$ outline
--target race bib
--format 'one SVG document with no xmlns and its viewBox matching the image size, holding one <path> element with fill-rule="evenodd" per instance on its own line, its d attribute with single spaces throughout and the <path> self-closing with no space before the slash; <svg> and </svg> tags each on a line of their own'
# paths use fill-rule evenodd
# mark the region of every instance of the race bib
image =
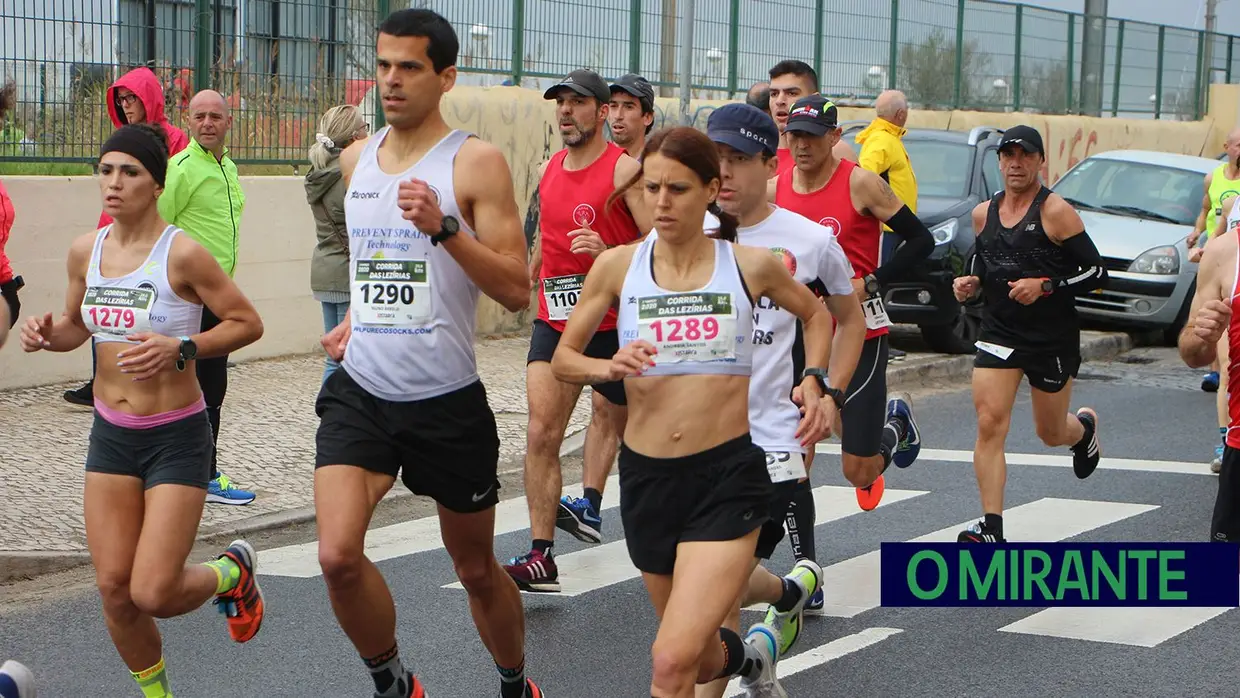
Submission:
<svg viewBox="0 0 1240 698">
<path fill-rule="evenodd" d="M 731 293 L 687 293 L 639 297 L 637 315 L 638 337 L 653 344 L 659 350 L 654 359 L 656 363 L 702 362 L 735 360 L 737 340 L 736 335 L 737 321 Z"/>
<path fill-rule="evenodd" d="M 1003 360 L 1009 359 L 1015 349 L 983 341 L 978 341 L 974 344 L 977 348 L 987 352 Z"/>
<path fill-rule="evenodd" d="M 432 317 L 433 309 L 428 260 L 371 259 L 355 261 L 350 302 L 358 324 L 399 327 L 421 326 Z"/>
<path fill-rule="evenodd" d="M 547 278 L 543 280 L 543 293 L 546 304 L 549 319 L 561 321 L 567 320 L 578 301 L 585 279 L 585 274 Z"/>
<path fill-rule="evenodd" d="M 150 316 L 155 297 L 153 290 L 144 288 L 87 287 L 81 307 L 83 321 L 92 334 L 107 335 L 122 339 L 127 335 L 152 331 Z"/>
<path fill-rule="evenodd" d="M 871 330 L 875 330 L 891 326 L 882 298 L 878 296 L 871 296 L 862 301 L 863 312 L 867 329 Z"/>
<path fill-rule="evenodd" d="M 800 453 L 778 452 L 766 452 L 766 462 L 770 478 L 773 483 L 777 483 L 795 480 L 801 480 L 807 476 L 804 459 Z"/>
</svg>

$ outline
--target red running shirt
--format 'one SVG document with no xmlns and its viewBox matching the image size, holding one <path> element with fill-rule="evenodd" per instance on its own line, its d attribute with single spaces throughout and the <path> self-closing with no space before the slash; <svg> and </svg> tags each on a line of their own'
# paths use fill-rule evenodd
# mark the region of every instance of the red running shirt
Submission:
<svg viewBox="0 0 1240 698">
<path fill-rule="evenodd" d="M 1236 258 L 1236 277 L 1232 287 L 1229 302 L 1232 312 L 1228 327 L 1227 338 L 1229 353 L 1227 400 L 1229 422 L 1225 443 L 1232 448 L 1240 448 L 1240 294 L 1240 247 L 1238 247 Z"/>
<path fill-rule="evenodd" d="M 626 151 L 609 142 L 604 153 L 586 168 L 574 171 L 564 170 L 563 163 L 569 151 L 565 148 L 553 156 L 539 184 L 541 262 L 538 317 L 559 332 L 563 332 L 568 316 L 578 299 L 584 280 L 595 260 L 589 254 L 572 254 L 570 232 L 586 226 L 597 233 L 608 246 L 627 244 L 641 237 L 636 224 L 623 199 L 618 199 L 610 210 L 605 212 L 605 202 L 615 189 L 615 167 Z M 611 308 L 599 326 L 599 331 L 614 330 L 616 325 L 616 310 Z"/>
<path fill-rule="evenodd" d="M 793 170 L 788 170 L 777 177 L 776 205 L 793 211 L 828 228 L 836 237 L 854 269 L 854 278 L 861 278 L 873 272 L 880 264 L 881 240 L 881 225 L 878 219 L 858 213 L 852 201 L 850 189 L 850 176 L 857 164 L 850 161 L 841 160 L 824 188 L 809 194 L 797 193 L 793 187 Z M 876 329 L 867 329 L 866 340 L 888 334 L 888 327 L 881 327 Z"/>
<path fill-rule="evenodd" d="M 6 283 L 14 277 L 10 262 L 6 254 L 5 249 L 11 233 L 15 216 L 15 212 L 12 202 L 5 189 L 2 182 L 0 182 L 0 283 Z"/>
<path fill-rule="evenodd" d="M 795 159 L 790 149 L 786 148 L 778 148 L 776 154 L 778 162 L 776 176 L 780 176 L 789 171 L 795 167 Z"/>
</svg>

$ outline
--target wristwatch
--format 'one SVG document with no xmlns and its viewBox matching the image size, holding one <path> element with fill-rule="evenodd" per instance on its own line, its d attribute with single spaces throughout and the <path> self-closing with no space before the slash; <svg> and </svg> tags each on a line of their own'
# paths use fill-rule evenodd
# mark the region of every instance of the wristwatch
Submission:
<svg viewBox="0 0 1240 698">
<path fill-rule="evenodd" d="M 196 358 L 198 349 L 196 343 L 187 336 L 178 337 L 180 342 L 179 347 L 179 356 L 176 365 L 178 371 L 184 371 L 188 361 Z"/>
<path fill-rule="evenodd" d="M 1044 296 L 1051 295 L 1054 289 L 1054 283 L 1048 279 L 1042 279 L 1041 285 L 1041 289 Z"/>
<path fill-rule="evenodd" d="M 437 234 L 431 237 L 432 245 L 436 246 L 450 238 L 459 231 L 459 222 L 454 216 L 444 216 L 441 225 L 441 231 Z"/>
<path fill-rule="evenodd" d="M 874 296 L 878 294 L 880 290 L 880 285 L 876 278 L 873 274 L 868 274 L 863 279 L 864 285 L 864 289 L 867 295 Z"/>
<path fill-rule="evenodd" d="M 808 377 L 813 377 L 816 381 L 822 393 L 827 396 L 830 396 L 836 404 L 838 408 L 842 409 L 844 402 L 844 394 L 840 389 L 830 387 L 827 383 L 828 374 L 826 369 L 820 368 L 811 367 L 804 369 L 801 377 L 802 381 Z"/>
</svg>

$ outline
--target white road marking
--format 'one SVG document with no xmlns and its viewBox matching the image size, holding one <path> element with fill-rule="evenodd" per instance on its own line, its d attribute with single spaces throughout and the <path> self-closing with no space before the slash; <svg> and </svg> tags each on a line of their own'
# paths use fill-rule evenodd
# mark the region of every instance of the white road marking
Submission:
<svg viewBox="0 0 1240 698">
<path fill-rule="evenodd" d="M 1064 638 L 1152 648 L 1232 609 L 1227 607 L 1095 607 L 1057 607 L 1044 610 L 998 629 L 1003 632 Z"/>
<path fill-rule="evenodd" d="M 1104 455 L 1099 462 L 1098 471 L 1115 470 L 1215 476 L 1204 463 L 1140 459 L 1111 458 Z M 1072 457 L 1067 455 L 1032 454 L 1022 453 L 1006 453 L 1007 465 L 1038 466 L 1072 468 Z M 918 455 L 919 460 L 972 463 L 973 459 L 973 452 L 969 450 L 929 449 L 923 448 Z M 836 443 L 820 443 L 815 450 L 820 454 L 840 454 L 840 445 Z"/>
</svg>

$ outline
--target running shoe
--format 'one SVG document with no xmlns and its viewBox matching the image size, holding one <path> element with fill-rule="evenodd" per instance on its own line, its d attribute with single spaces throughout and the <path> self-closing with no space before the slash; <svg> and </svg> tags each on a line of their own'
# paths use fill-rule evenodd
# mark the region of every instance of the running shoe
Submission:
<svg viewBox="0 0 1240 698">
<path fill-rule="evenodd" d="M 209 482 L 206 502 L 233 505 L 246 505 L 252 502 L 256 497 L 255 493 L 234 487 L 228 477 L 221 473 L 218 478 L 214 479 Z"/>
<path fill-rule="evenodd" d="M 864 488 L 856 488 L 856 494 L 858 503 L 861 509 L 865 511 L 871 511 L 877 507 L 881 501 L 885 488 L 884 476 L 880 474 L 878 478 L 869 486 Z"/>
<path fill-rule="evenodd" d="M 788 612 L 777 611 L 773 605 L 769 607 L 763 622 L 777 631 L 780 637 L 779 654 L 781 658 L 787 655 L 799 637 L 803 623 L 804 609 L 814 595 L 821 591 L 822 570 L 814 561 L 806 559 L 798 561 L 791 572 L 784 577 L 800 590 L 800 598 Z"/>
<path fill-rule="evenodd" d="M 216 603 L 227 619 L 229 633 L 234 642 L 243 643 L 249 641 L 259 632 L 265 613 L 264 598 L 256 578 L 257 562 L 257 554 L 251 545 L 243 540 L 234 540 L 220 557 L 226 557 L 240 567 L 240 578 L 236 587 L 217 596 Z"/>
<path fill-rule="evenodd" d="M 753 678 L 741 677 L 740 686 L 749 698 L 787 698 L 787 694 L 778 681 L 775 669 L 778 660 L 777 651 L 779 642 L 777 631 L 764 623 L 758 623 L 750 628 L 743 642 L 754 648 L 760 656 L 760 665 L 758 674 Z"/>
<path fill-rule="evenodd" d="M 825 615 L 824 606 L 825 608 L 825 601 L 823 589 L 821 587 L 811 598 L 807 604 L 804 611 L 805 615 L 809 615 L 820 616 Z"/>
<path fill-rule="evenodd" d="M 68 402 L 76 405 L 89 407 L 93 406 L 93 380 L 87 382 L 78 388 L 73 390 L 68 390 L 63 393 L 63 398 Z"/>
<path fill-rule="evenodd" d="M 523 698 L 543 698 L 544 694 L 541 690 L 531 679 L 527 678 L 526 681 L 526 690 Z"/>
<path fill-rule="evenodd" d="M 986 527 L 983 521 L 979 521 L 963 531 L 958 536 L 957 543 L 1007 543 L 1006 539 L 1001 537 L 994 531 Z"/>
<path fill-rule="evenodd" d="M 521 590 L 530 592 L 553 593 L 558 593 L 561 589 L 558 579 L 558 570 L 553 558 L 546 557 L 541 551 L 532 550 L 525 555 L 511 559 L 504 569 Z"/>
<path fill-rule="evenodd" d="M 1220 382 L 1219 373 L 1211 371 L 1203 376 L 1201 384 L 1201 391 L 1213 393 L 1218 391 Z"/>
<path fill-rule="evenodd" d="M 35 698 L 36 692 L 33 674 L 26 666 L 13 660 L 9 660 L 0 665 L 0 698 Z"/>
<path fill-rule="evenodd" d="M 560 501 L 557 514 L 556 527 L 572 535 L 579 540 L 588 543 L 601 543 L 601 516 L 593 508 L 587 499 L 564 495 Z"/>
<path fill-rule="evenodd" d="M 898 468 L 907 468 L 915 461 L 919 454 L 921 445 L 920 432 L 914 418 L 910 395 L 906 393 L 898 393 L 890 398 L 887 404 L 887 421 L 891 421 L 894 417 L 898 417 L 905 421 L 906 428 L 904 438 L 897 446 L 896 450 L 892 457 L 892 461 Z"/>
<path fill-rule="evenodd" d="M 407 673 L 407 680 L 410 687 L 410 691 L 407 698 L 426 698 L 427 694 L 419 679 L 413 673 Z M 375 698 L 380 698 L 379 694 L 375 694 Z"/>
<path fill-rule="evenodd" d="M 1217 474 L 1221 472 L 1221 467 L 1226 445 L 1220 443 L 1215 449 L 1214 457 L 1210 465 L 1211 472 Z"/>
<path fill-rule="evenodd" d="M 893 348 L 889 348 L 888 352 L 889 354 L 889 362 L 898 362 L 904 360 L 906 356 L 906 352 Z"/>
<path fill-rule="evenodd" d="M 1090 476 L 1099 464 L 1100 456 L 1100 449 L 1097 434 L 1097 414 L 1091 408 L 1080 408 L 1076 414 L 1084 427 L 1083 446 L 1076 446 L 1072 447 L 1074 472 L 1079 479 L 1084 479 Z"/>
</svg>

